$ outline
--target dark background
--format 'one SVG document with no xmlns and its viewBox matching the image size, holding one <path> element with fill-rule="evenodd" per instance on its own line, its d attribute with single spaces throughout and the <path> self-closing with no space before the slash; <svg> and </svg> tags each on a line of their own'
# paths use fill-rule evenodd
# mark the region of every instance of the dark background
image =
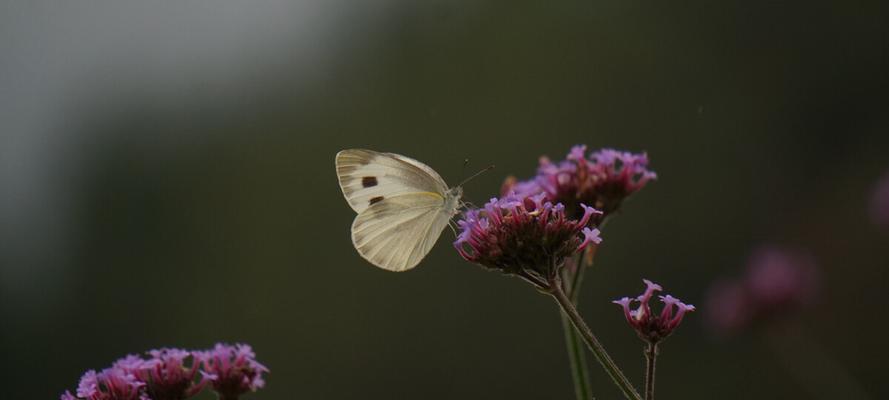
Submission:
<svg viewBox="0 0 889 400">
<path fill-rule="evenodd" d="M 574 143 L 648 152 L 660 179 L 642 190 L 605 229 L 595 270 L 588 274 L 579 309 L 632 381 L 641 383 L 641 345 L 610 300 L 641 292 L 643 276 L 661 283 L 670 293 L 702 308 L 707 286 L 716 278 L 739 275 L 750 252 L 764 242 L 809 250 L 821 264 L 824 285 L 814 307 L 785 322 L 777 335 L 761 329 L 722 339 L 705 329 L 703 313 L 692 314 L 661 350 L 658 393 L 664 398 L 708 399 L 849 398 L 886 398 L 887 233 L 868 220 L 867 205 L 875 182 L 889 167 L 889 3 L 878 1 L 751 2 L 747 1 L 624 1 L 504 2 L 452 1 L 203 1 L 122 3 L 108 0 L 71 2 L 0 1 L 0 362 L 3 399 L 47 399 L 75 386 L 83 370 L 103 368 L 125 354 L 162 346 L 202 348 L 221 340 L 249 342 L 272 372 L 256 399 L 570 399 L 573 394 L 556 306 L 524 284 L 465 263 L 450 246 L 450 231 L 416 271 L 389 274 L 364 262 L 351 247 L 349 228 L 353 215 L 337 187 L 332 158 L 339 149 L 363 147 L 406 154 L 428 163 L 453 184 L 461 178 L 465 157 L 474 169 L 493 163 L 498 167 L 467 185 L 465 198 L 479 204 L 496 193 L 505 175 L 531 176 L 541 153 L 560 159 Z M 620 396 L 595 364 L 592 378 L 597 399 Z"/>
</svg>

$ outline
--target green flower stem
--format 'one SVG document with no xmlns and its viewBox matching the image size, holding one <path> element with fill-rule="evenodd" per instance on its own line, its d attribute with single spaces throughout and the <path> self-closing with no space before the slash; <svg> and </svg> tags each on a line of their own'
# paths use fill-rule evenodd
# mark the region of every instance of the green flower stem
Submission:
<svg viewBox="0 0 889 400">
<path fill-rule="evenodd" d="M 588 375 L 588 366 L 586 361 L 585 352 L 582 341 L 573 327 L 569 317 L 562 311 L 561 316 L 565 337 L 574 387 L 577 400 L 592 400 L 592 393 Z"/>
<path fill-rule="evenodd" d="M 574 328 L 567 314 L 561 312 L 560 314 L 566 343 L 569 361 L 576 397 L 577 400 L 588 400 L 592 399 L 592 391 L 589 379 L 589 369 L 583 342 Z M 572 260 L 576 266 L 574 274 L 567 273 L 565 278 L 566 285 L 569 290 L 567 294 L 572 303 L 576 305 L 580 286 L 586 265 L 581 265 L 582 255 L 579 254 Z"/>
<path fill-rule="evenodd" d="M 644 400 L 654 400 L 654 395 L 655 376 L 656 368 L 656 358 L 658 354 L 658 348 L 656 343 L 648 343 L 645 350 L 646 361 L 645 389 L 644 391 L 645 395 Z"/>
<path fill-rule="evenodd" d="M 576 258 L 577 259 L 576 264 L 577 266 L 576 271 L 568 282 L 568 286 L 569 290 L 567 294 L 573 303 L 577 303 L 579 296 L 580 288 L 582 284 L 586 268 L 591 266 L 593 264 L 584 262 L 581 264 L 585 254 L 578 254 Z"/>
<path fill-rule="evenodd" d="M 548 292 L 555 300 L 561 308 L 563 312 L 570 320 L 579 335 L 580 335 L 599 362 L 622 392 L 627 399 L 632 400 L 642 400 L 640 396 L 633 386 L 609 356 L 604 348 L 586 324 L 569 297 L 565 294 L 560 279 L 557 278 L 548 284 Z"/>
</svg>

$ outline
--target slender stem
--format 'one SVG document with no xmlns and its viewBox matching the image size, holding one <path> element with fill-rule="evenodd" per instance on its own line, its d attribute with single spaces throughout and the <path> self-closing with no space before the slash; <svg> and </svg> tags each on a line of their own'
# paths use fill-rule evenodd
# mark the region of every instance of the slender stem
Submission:
<svg viewBox="0 0 889 400">
<path fill-rule="evenodd" d="M 584 276 L 584 272 L 587 267 L 591 266 L 592 262 L 586 264 L 585 259 L 585 252 L 576 257 L 577 261 L 576 263 L 577 267 L 575 272 L 568 282 L 568 287 L 570 291 L 567 293 L 573 304 L 576 304 L 579 296 L 580 288 L 582 284 Z"/>
<path fill-rule="evenodd" d="M 560 313 L 565 337 L 574 387 L 577 400 L 588 400 L 592 399 L 592 393 L 588 375 L 588 367 L 582 341 L 575 330 L 569 317 L 563 312 Z"/>
<path fill-rule="evenodd" d="M 575 328 L 599 362 L 622 392 L 627 399 L 634 400 L 642 400 L 640 396 L 633 386 L 607 353 L 604 348 L 586 324 L 571 301 L 565 293 L 557 278 L 549 285 L 549 292 L 561 308 L 571 321 Z"/>
<path fill-rule="evenodd" d="M 560 315 L 564 332 L 572 378 L 574 385 L 576 400 L 590 400 L 592 397 L 592 391 L 589 379 L 589 369 L 583 342 L 574 328 L 568 316 L 562 311 Z M 570 268 L 565 268 L 565 289 L 568 290 L 567 294 L 573 304 L 577 303 L 580 284 L 582 282 L 585 265 L 581 265 L 582 259 L 582 255 L 578 253 L 570 262 L 574 263 L 573 274 Z"/>
<path fill-rule="evenodd" d="M 656 343 L 648 343 L 645 351 L 646 361 L 645 389 L 644 391 L 645 395 L 644 400 L 653 400 L 654 398 L 655 375 L 656 371 L 656 358 L 658 354 L 658 347 Z"/>
<path fill-rule="evenodd" d="M 566 313 L 560 312 L 561 319 L 565 338 L 571 372 L 577 400 L 589 400 L 593 398 L 589 375 L 589 368 L 582 338 L 578 334 Z M 572 303 L 576 306 L 586 269 L 592 265 L 595 247 L 586 247 L 583 253 L 575 255 L 570 261 L 575 268 L 564 268 L 564 289 Z"/>
</svg>

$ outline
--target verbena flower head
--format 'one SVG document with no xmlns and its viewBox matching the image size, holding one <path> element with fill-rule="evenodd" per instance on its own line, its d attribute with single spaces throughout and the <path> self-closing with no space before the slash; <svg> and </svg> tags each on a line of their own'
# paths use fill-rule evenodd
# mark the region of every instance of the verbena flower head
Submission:
<svg viewBox="0 0 889 400">
<path fill-rule="evenodd" d="M 141 389 L 145 384 L 137 379 L 134 375 L 123 369 L 118 367 L 112 367 L 97 373 L 93 370 L 87 371 L 82 377 L 79 383 L 76 393 L 76 398 L 91 400 L 150 400 Z M 68 392 L 62 395 L 62 399 L 70 399 L 74 397 Z"/>
<path fill-rule="evenodd" d="M 195 381 L 198 370 L 198 363 L 194 360 L 189 351 L 172 348 L 163 348 L 158 350 L 152 350 L 147 353 L 152 357 L 137 365 L 136 376 L 146 384 L 146 391 L 152 400 L 180 400 L 190 398 L 199 392 L 209 381 L 203 377 L 199 382 Z M 186 367 L 186 360 L 186 358 L 192 357 L 191 367 Z"/>
<path fill-rule="evenodd" d="M 261 374 L 269 371 L 266 367 L 256 361 L 254 353 L 249 345 L 242 344 L 230 345 L 219 343 L 212 350 L 194 353 L 195 359 L 199 361 L 203 369 L 202 373 L 210 381 L 213 388 L 219 395 L 221 399 L 237 399 L 241 394 L 251 391 L 255 391 L 265 385 Z"/>
<path fill-rule="evenodd" d="M 592 244 L 600 244 L 599 230 L 588 227 L 592 217 L 602 213 L 590 207 L 580 204 L 584 212 L 580 218 L 572 219 L 567 216 L 563 205 L 544 200 L 546 195 L 542 193 L 531 196 L 523 196 L 513 193 L 503 197 L 491 199 L 483 208 L 467 210 L 458 224 L 461 232 L 453 245 L 463 258 L 487 268 L 522 277 L 540 287 L 545 286 L 553 279 L 568 257 Z"/>
<path fill-rule="evenodd" d="M 814 259 L 809 254 L 777 247 L 764 247 L 755 251 L 751 257 L 744 275 L 738 279 L 725 279 L 712 284 L 707 297 L 707 321 L 713 328 L 721 333 L 733 333 L 753 324 L 783 317 L 796 311 L 809 304 L 815 297 L 817 289 L 817 272 Z"/>
<path fill-rule="evenodd" d="M 810 303 L 814 296 L 816 287 L 815 262 L 809 254 L 784 249 L 772 248 L 762 248 L 753 254 L 747 273 L 747 286 L 752 300 L 765 310 L 779 310 L 785 308 L 793 308 Z"/>
<path fill-rule="evenodd" d="M 525 181 L 518 181 L 514 178 L 508 178 L 502 189 L 502 193 L 514 192 L 527 196 L 542 193 L 546 193 L 546 201 L 564 204 L 570 217 L 579 218 L 583 211 L 579 204 L 591 205 L 604 213 L 593 221 L 596 225 L 605 217 L 618 210 L 624 199 L 641 189 L 651 180 L 656 179 L 656 174 L 648 169 L 648 154 L 616 151 L 612 149 L 604 149 L 594 152 L 587 156 L 586 145 L 577 145 L 572 148 L 565 160 L 553 163 L 547 157 L 541 157 L 537 175 L 532 179 Z"/>
<path fill-rule="evenodd" d="M 269 370 L 257 362 L 250 346 L 239 344 L 235 346 L 217 344 L 214 349 L 202 352 L 194 352 L 173 348 L 164 348 L 147 352 L 150 357 L 144 358 L 134 355 L 129 355 L 116 361 L 111 367 L 98 373 L 92 370 L 84 374 L 80 381 L 75 395 L 68 390 L 60 396 L 61 400 L 184 400 L 197 394 L 208 384 L 212 382 L 221 399 L 237 399 L 239 395 L 247 391 L 255 391 L 264 385 L 261 374 Z M 191 358 L 190 367 L 187 360 Z"/>
<path fill-rule="evenodd" d="M 612 302 L 622 307 L 626 320 L 637 333 L 640 338 L 649 343 L 656 344 L 670 335 L 680 324 L 685 314 L 696 309 L 693 305 L 686 304 L 669 295 L 658 296 L 663 305 L 661 313 L 655 313 L 651 308 L 649 302 L 656 292 L 662 291 L 661 286 L 648 280 L 643 280 L 646 286 L 645 292 L 634 299 L 626 297 Z M 638 304 L 637 309 L 632 309 L 633 304 Z"/>
</svg>

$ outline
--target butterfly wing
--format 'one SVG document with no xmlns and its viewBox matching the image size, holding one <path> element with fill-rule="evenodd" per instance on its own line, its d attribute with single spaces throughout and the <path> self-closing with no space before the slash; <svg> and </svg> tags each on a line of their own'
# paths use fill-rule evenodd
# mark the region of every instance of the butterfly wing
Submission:
<svg viewBox="0 0 889 400">
<path fill-rule="evenodd" d="M 369 206 L 355 218 L 352 227 L 352 236 L 353 244 L 362 257 L 378 267 L 392 271 L 404 271 L 415 267 L 431 250 L 453 214 L 453 210 L 447 210 L 445 198 L 433 192 L 419 192 L 396 195 L 386 198 Z"/>
<path fill-rule="evenodd" d="M 438 173 L 419 161 L 403 156 L 391 153 L 384 153 L 361 149 L 349 149 L 338 152 L 336 156 L 336 167 L 339 183 L 346 200 L 355 211 L 360 213 L 373 204 L 389 197 L 410 193 L 426 192 L 436 194 L 440 197 L 445 197 L 448 190 L 447 185 Z"/>
</svg>

